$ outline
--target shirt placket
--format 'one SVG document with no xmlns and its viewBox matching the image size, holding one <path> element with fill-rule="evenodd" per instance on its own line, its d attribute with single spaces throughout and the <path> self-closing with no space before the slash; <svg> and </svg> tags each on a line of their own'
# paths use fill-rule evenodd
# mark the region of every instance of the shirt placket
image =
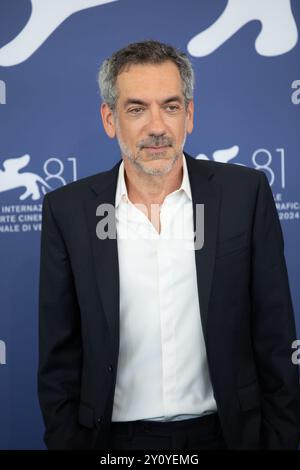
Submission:
<svg viewBox="0 0 300 470">
<path fill-rule="evenodd" d="M 156 241 L 158 266 L 158 281 L 159 301 L 161 328 L 162 356 L 163 392 L 164 414 L 167 416 L 172 415 L 176 406 L 176 399 L 177 375 L 176 366 L 177 362 L 176 355 L 176 340 L 174 326 L 174 313 L 172 294 L 172 265 L 169 250 L 169 245 L 168 240 L 164 238 L 169 224 L 169 219 L 171 215 L 169 208 L 170 200 L 168 203 L 163 205 L 161 211 L 161 229 L 160 238 Z"/>
</svg>

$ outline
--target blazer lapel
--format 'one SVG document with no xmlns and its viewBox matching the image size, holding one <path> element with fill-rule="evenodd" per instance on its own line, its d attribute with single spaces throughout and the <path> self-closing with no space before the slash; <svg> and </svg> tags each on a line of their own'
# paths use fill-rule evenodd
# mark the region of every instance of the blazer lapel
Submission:
<svg viewBox="0 0 300 470">
<path fill-rule="evenodd" d="M 197 276 L 199 302 L 202 326 L 205 340 L 207 342 L 207 328 L 208 308 L 214 269 L 219 216 L 220 198 L 220 191 L 213 178 L 214 172 L 205 161 L 196 160 L 184 152 L 186 159 L 190 182 L 193 202 L 194 228 L 194 232 L 196 232 L 196 204 L 204 204 L 204 243 L 202 248 L 195 251 L 195 256 Z"/>
<path fill-rule="evenodd" d="M 108 237 L 103 239 L 98 238 L 96 231 L 96 227 L 101 219 L 96 213 L 98 207 L 102 204 L 110 204 L 113 212 L 115 208 L 115 194 L 118 176 L 119 166 L 122 160 L 120 160 L 111 170 L 99 175 L 99 180 L 95 183 L 91 184 L 92 197 L 86 204 L 86 212 L 88 221 L 89 231 L 91 235 L 92 253 L 94 262 L 95 274 L 101 301 L 106 317 L 110 333 L 113 346 L 117 350 L 119 342 L 119 270 L 117 244 L 117 239 Z M 115 217 L 113 217 L 114 231 L 115 229 Z M 108 213 L 104 213 L 103 217 L 106 217 Z"/>
</svg>

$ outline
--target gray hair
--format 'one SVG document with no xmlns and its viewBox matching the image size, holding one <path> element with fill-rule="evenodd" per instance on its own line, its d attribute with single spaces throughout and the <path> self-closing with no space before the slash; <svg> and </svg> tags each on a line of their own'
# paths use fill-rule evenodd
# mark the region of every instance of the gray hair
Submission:
<svg viewBox="0 0 300 470">
<path fill-rule="evenodd" d="M 193 97 L 195 79 L 192 65 L 187 55 L 170 45 L 151 40 L 132 43 L 114 53 L 108 58 L 103 61 L 99 70 L 97 79 L 102 99 L 115 112 L 116 103 L 118 98 L 118 91 L 116 85 L 117 77 L 125 67 L 135 64 L 159 64 L 169 60 L 173 62 L 178 68 L 182 82 L 185 105 L 187 107 L 188 103 Z"/>
</svg>

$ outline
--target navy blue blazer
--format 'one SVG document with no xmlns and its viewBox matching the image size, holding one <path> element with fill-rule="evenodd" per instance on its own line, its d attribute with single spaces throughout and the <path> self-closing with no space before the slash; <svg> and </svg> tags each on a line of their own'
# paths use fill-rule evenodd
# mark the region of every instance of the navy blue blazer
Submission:
<svg viewBox="0 0 300 470">
<path fill-rule="evenodd" d="M 195 204 L 204 204 L 204 247 L 195 251 L 198 291 L 195 296 L 199 302 L 209 368 L 214 393 L 225 441 L 229 449 L 297 449 L 300 439 L 300 395 L 298 366 L 292 363 L 292 343 L 296 338 L 295 324 L 284 251 L 284 240 L 271 189 L 265 174 L 261 171 L 234 164 L 197 160 L 185 153 L 190 181 L 195 216 Z M 100 219 L 96 214 L 97 207 L 104 202 L 114 205 L 118 171 L 121 160 L 109 170 L 71 183 L 45 195 L 43 203 L 39 287 L 39 342 L 38 395 L 45 426 L 44 441 L 48 449 L 106 449 L 111 420 L 119 351 L 119 280 L 117 238 L 98 239 L 96 226 Z"/>
</svg>

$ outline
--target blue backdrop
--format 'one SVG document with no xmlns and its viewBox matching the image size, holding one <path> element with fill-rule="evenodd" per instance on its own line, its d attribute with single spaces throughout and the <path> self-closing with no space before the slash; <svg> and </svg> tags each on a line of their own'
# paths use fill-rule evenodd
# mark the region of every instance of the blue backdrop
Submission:
<svg viewBox="0 0 300 470">
<path fill-rule="evenodd" d="M 300 293 L 299 289 L 300 261 L 298 245 L 300 212 L 299 172 L 300 168 L 300 44 L 297 30 L 300 23 L 300 0 L 105 0 L 0 0 L 0 264 L 0 417 L 0 449 L 43 449 L 43 424 L 37 397 L 37 353 L 39 252 L 42 202 L 45 192 L 77 179 L 111 168 L 121 157 L 117 143 L 108 139 L 102 127 L 99 114 L 100 98 L 96 78 L 100 63 L 114 51 L 132 42 L 147 39 L 156 39 L 173 44 L 189 54 L 196 73 L 195 104 L 195 125 L 193 133 L 187 140 L 185 150 L 194 157 L 234 163 L 264 170 L 269 178 L 284 232 L 286 256 L 299 338 L 300 330 Z"/>
</svg>

